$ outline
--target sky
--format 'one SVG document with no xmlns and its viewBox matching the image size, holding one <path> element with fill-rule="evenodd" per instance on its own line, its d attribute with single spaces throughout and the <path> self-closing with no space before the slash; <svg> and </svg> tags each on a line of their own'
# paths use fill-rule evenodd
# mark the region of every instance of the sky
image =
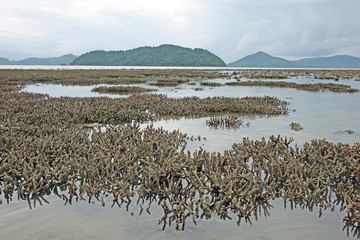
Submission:
<svg viewBox="0 0 360 240">
<path fill-rule="evenodd" d="M 360 0 L 193 0 L 30 0 L 1 0 L 0 17 L 0 57 L 5 57 L 11 60 L 18 60 L 30 57 L 54 57 L 70 53 L 78 55 L 94 50 L 126 50 L 144 46 L 158 46 L 162 44 L 172 44 L 185 47 L 206 49 L 220 57 L 228 64 L 248 55 L 261 51 L 291 60 L 307 57 L 326 56 L 345 54 L 360 57 Z"/>
</svg>

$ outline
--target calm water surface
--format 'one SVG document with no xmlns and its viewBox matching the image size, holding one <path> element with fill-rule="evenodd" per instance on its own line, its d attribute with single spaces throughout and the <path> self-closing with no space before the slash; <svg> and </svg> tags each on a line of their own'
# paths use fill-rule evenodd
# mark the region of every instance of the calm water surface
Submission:
<svg viewBox="0 0 360 240">
<path fill-rule="evenodd" d="M 150 210 L 152 214 L 143 213 L 140 217 L 138 208 L 135 203 L 130 205 L 127 212 L 124 208 L 110 207 L 112 202 L 107 203 L 103 208 L 99 202 L 89 204 L 84 201 L 65 206 L 63 201 L 54 196 L 47 197 L 50 203 L 30 210 L 26 202 L 14 200 L 10 205 L 3 203 L 0 207 L 0 219 L 1 239 L 139 239 L 281 239 L 350 239 L 354 237 L 346 237 L 346 232 L 342 231 L 342 218 L 345 213 L 333 212 L 325 212 L 322 217 L 318 219 L 318 211 L 312 212 L 299 209 L 283 209 L 283 203 L 279 200 L 273 201 L 269 217 L 262 216 L 251 225 L 243 223 L 238 227 L 236 223 L 237 219 L 223 221 L 215 217 L 208 221 L 204 220 L 199 221 L 197 227 L 189 220 L 184 232 L 178 232 L 172 227 L 163 231 L 156 221 L 163 215 L 154 202 Z M 255 87 L 239 87 L 227 86 L 211 88 L 205 86 L 203 91 L 194 91 L 202 81 L 198 80 L 194 86 L 185 84 L 175 88 L 158 88 L 157 94 L 164 94 L 170 97 L 178 97 L 195 96 L 204 97 L 221 96 L 234 97 L 257 96 L 275 96 L 290 103 L 289 107 L 291 110 L 287 116 L 272 117 L 254 116 L 240 116 L 244 119 L 244 125 L 237 130 L 219 129 L 211 129 L 205 124 L 208 118 L 167 120 L 156 121 L 152 123 L 155 127 L 162 127 L 169 130 L 179 129 L 183 132 L 195 136 L 199 135 L 207 140 L 188 142 L 188 150 L 195 150 L 200 146 L 209 151 L 223 151 L 231 148 L 232 144 L 241 141 L 245 136 L 255 140 L 263 137 L 267 138 L 272 135 L 280 135 L 294 138 L 294 144 L 300 146 L 305 142 L 314 139 L 325 139 L 332 142 L 340 142 L 352 144 L 360 141 L 360 93 L 307 92 L 290 89 Z M 53 97 L 69 96 L 75 97 L 101 96 L 90 91 L 96 86 L 65 86 L 49 84 L 37 84 L 25 87 L 23 91 L 45 93 Z M 360 89 L 360 83 L 349 80 L 343 80 L 338 82 Z M 297 132 L 290 129 L 291 122 L 299 122 L 304 129 Z M 294 78 L 286 81 L 305 82 L 317 82 L 317 80 L 306 78 Z M 217 79 L 211 81 L 225 82 L 230 80 Z M 345 130 L 353 130 L 354 134 L 348 134 Z M 249 127 L 245 126 L 247 122 L 251 123 Z M 122 97 L 113 95 L 106 95 L 112 97 Z"/>
</svg>

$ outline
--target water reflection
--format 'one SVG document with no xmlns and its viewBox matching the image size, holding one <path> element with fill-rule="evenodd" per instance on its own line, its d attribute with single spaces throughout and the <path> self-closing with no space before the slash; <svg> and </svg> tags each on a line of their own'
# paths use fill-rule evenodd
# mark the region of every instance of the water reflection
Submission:
<svg viewBox="0 0 360 240">
<path fill-rule="evenodd" d="M 22 91 L 26 92 L 41 93 L 49 95 L 51 97 L 108 97 L 112 98 L 119 97 L 123 97 L 121 96 L 117 96 L 110 94 L 101 94 L 96 92 L 92 92 L 91 90 L 96 87 L 103 86 L 107 86 L 103 84 L 101 84 L 93 86 L 65 86 L 57 84 L 32 84 L 34 85 L 29 85 L 25 87 Z"/>
<path fill-rule="evenodd" d="M 138 211 L 130 207 L 128 212 L 123 208 L 102 207 L 98 204 L 89 204 L 83 201 L 64 206 L 62 200 L 52 199 L 51 204 L 29 210 L 24 202 L 14 202 L 7 206 L 0 206 L 1 211 L 0 224 L 3 239 L 77 239 L 196 239 L 272 239 L 276 240 L 299 239 L 326 239 L 333 240 L 345 238 L 345 233 L 340 231 L 341 225 L 341 217 L 337 216 L 332 213 L 326 214 L 319 219 L 317 213 L 313 213 L 297 208 L 292 210 L 283 208 L 281 201 L 272 201 L 274 208 L 270 210 L 270 218 L 261 217 L 251 225 L 245 224 L 237 226 L 236 221 L 226 220 L 221 220 L 216 217 L 209 220 L 198 220 L 196 227 L 190 220 L 184 232 L 180 232 L 170 227 L 164 232 L 154 219 L 160 218 L 161 214 L 152 209 L 151 215 L 147 214 L 138 215 Z"/>
</svg>

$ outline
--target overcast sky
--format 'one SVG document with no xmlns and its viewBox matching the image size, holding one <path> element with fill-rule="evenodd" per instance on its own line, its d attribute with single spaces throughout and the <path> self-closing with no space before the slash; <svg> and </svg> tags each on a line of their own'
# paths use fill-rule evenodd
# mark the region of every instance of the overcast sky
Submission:
<svg viewBox="0 0 360 240">
<path fill-rule="evenodd" d="M 156 46 L 167 43 L 193 48 L 204 48 L 216 54 L 228 63 L 261 50 L 273 55 L 293 59 L 305 57 L 347 54 L 360 57 L 360 0 L 167 0 L 5 0 L 1 0 L 0 15 L 0 57 L 5 57 L 11 60 L 17 60 L 29 57 L 52 57 L 71 53 L 78 55 L 93 50 L 125 50 L 143 46 Z"/>
</svg>

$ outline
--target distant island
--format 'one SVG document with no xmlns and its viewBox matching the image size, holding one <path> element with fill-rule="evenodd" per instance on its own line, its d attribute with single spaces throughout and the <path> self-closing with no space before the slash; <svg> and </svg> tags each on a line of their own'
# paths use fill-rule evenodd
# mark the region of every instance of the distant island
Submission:
<svg viewBox="0 0 360 240">
<path fill-rule="evenodd" d="M 22 60 L 17 61 L 13 60 L 11 61 L 6 58 L 4 58 L 0 57 L 0 65 L 69 65 L 72 61 L 78 57 L 72 54 L 68 54 L 59 57 L 45 58 L 39 58 L 35 57 L 29 58 Z"/>
<path fill-rule="evenodd" d="M 306 58 L 292 61 L 277 57 L 272 56 L 264 52 L 261 51 L 254 54 L 249 55 L 234 62 L 228 64 L 227 66 L 232 67 L 259 67 L 284 68 L 360 68 L 360 58 L 355 57 L 347 55 L 339 55 L 328 57 L 324 57 Z"/>
<path fill-rule="evenodd" d="M 174 45 L 165 44 L 157 47 L 152 47 L 146 46 L 124 51 L 102 51 L 104 50 L 93 51 L 83 54 L 74 60 L 70 65 L 81 65 L 114 66 L 226 66 L 223 60 L 214 54 L 206 50 L 198 48 L 192 49 Z"/>
</svg>

